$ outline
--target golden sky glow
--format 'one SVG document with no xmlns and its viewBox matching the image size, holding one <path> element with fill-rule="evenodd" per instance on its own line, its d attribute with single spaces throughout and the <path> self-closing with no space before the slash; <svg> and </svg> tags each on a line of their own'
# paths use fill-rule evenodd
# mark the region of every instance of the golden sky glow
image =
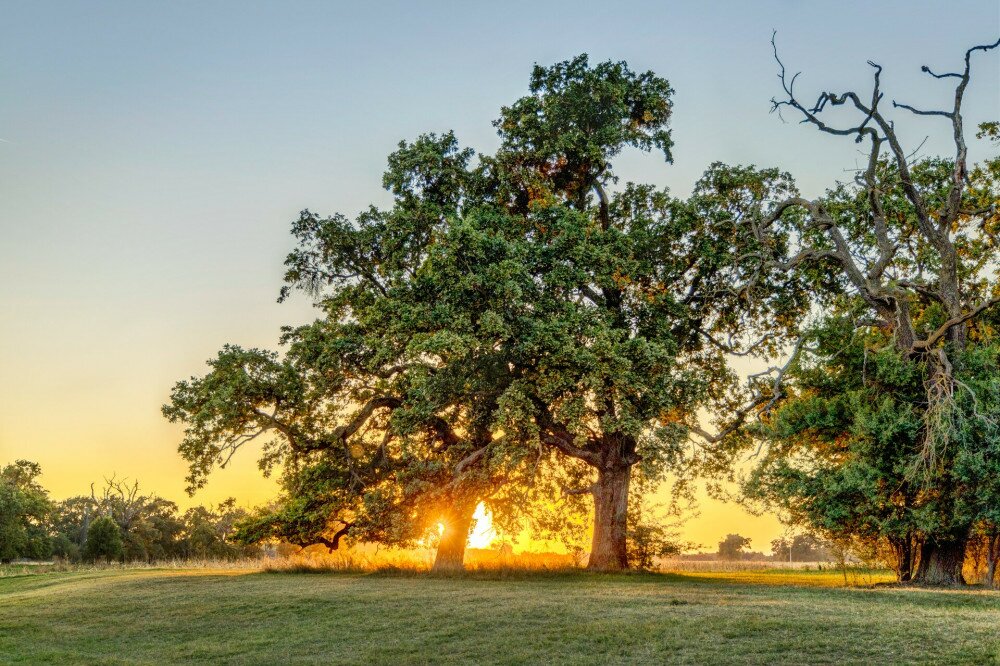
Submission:
<svg viewBox="0 0 1000 666">
<path fill-rule="evenodd" d="M 236 455 L 226 469 L 215 471 L 206 487 L 190 498 L 184 493 L 186 466 L 176 450 L 183 433 L 181 426 L 167 423 L 159 411 L 176 379 L 205 372 L 204 360 L 242 325 L 257 332 L 247 343 L 273 347 L 267 337 L 268 323 L 273 332 L 288 319 L 308 320 L 313 311 L 303 303 L 280 306 L 267 303 L 237 315 L 231 326 L 220 324 L 209 306 L 204 308 L 206 322 L 191 322 L 189 331 L 179 340 L 175 329 L 139 330 L 135 341 L 97 335 L 66 339 L 58 327 L 40 331 L 33 337 L 28 330 L 13 346 L 0 347 L 0 361 L 8 376 L 23 378 L 20 383 L 0 381 L 0 465 L 22 457 L 42 464 L 44 484 L 56 499 L 89 493 L 90 483 L 100 484 L 104 477 L 117 475 L 139 480 L 143 488 L 177 502 L 182 508 L 196 503 L 216 503 L 231 496 L 247 507 L 272 500 L 277 489 L 274 479 L 264 479 L 257 467 L 258 447 L 250 445 Z M 754 547 L 767 551 L 770 543 L 783 529 L 774 516 L 752 516 L 736 505 L 723 503 L 698 493 L 699 515 L 683 525 L 681 537 L 711 550 L 726 533 L 737 532 L 752 538 Z M 558 546 L 521 538 L 517 545 L 518 550 Z M 473 542 L 488 545 L 487 537 L 474 534 Z M 193 348 L 204 348 L 201 360 L 192 353 Z M 153 354 L 140 353 L 147 348 L 158 352 Z M 187 316 L 198 319 L 198 311 Z"/>
</svg>

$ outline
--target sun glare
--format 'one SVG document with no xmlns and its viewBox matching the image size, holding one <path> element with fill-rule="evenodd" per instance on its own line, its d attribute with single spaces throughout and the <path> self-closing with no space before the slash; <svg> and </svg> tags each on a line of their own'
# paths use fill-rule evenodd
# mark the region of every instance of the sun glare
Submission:
<svg viewBox="0 0 1000 666">
<path fill-rule="evenodd" d="M 488 548 L 497 536 L 492 525 L 492 516 L 486 509 L 484 503 L 479 503 L 473 515 L 474 523 L 468 539 L 467 546 L 473 548 Z"/>
</svg>

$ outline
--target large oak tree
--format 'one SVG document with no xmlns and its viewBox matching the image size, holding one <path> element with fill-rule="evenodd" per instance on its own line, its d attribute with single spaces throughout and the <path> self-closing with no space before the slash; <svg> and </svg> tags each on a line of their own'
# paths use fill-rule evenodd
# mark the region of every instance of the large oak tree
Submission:
<svg viewBox="0 0 1000 666">
<path fill-rule="evenodd" d="M 774 353 L 806 303 L 798 283 L 765 266 L 746 276 L 735 255 L 759 244 L 732 242 L 746 213 L 796 193 L 787 175 L 771 170 L 712 168 L 688 202 L 645 184 L 617 187 L 612 160 L 626 148 L 657 152 L 670 162 L 671 88 L 665 79 L 611 61 L 593 66 L 582 56 L 532 72 L 529 94 L 500 111 L 500 149 L 471 167 L 472 152 L 459 149 L 452 135 L 424 137 L 391 155 L 384 183 L 395 198 L 390 210 L 368 209 L 354 220 L 303 213 L 292 229 L 300 245 L 289 257 L 288 289 L 303 288 L 315 297 L 324 317 L 310 325 L 286 331 L 286 356 L 227 347 L 208 376 L 178 384 L 165 414 L 188 425 L 181 453 L 190 461 L 194 484 L 252 438 L 275 436 L 265 462 L 283 464 L 287 497 L 277 510 L 260 517 L 255 534 L 336 546 L 342 536 L 404 544 L 426 532 L 446 507 L 460 529 L 447 543 L 460 551 L 474 503 L 485 498 L 498 513 L 514 516 L 530 499 L 559 501 L 546 490 L 572 497 L 592 495 L 594 515 L 590 568 L 627 568 L 628 500 L 635 468 L 650 482 L 671 470 L 683 471 L 705 451 L 688 446 L 691 433 L 704 435 L 708 453 L 718 440 L 697 426 L 699 409 L 728 407 L 723 434 L 769 395 L 759 387 L 744 397 L 726 360 L 727 354 Z M 756 341 L 747 334 L 775 320 L 783 324 Z"/>
</svg>

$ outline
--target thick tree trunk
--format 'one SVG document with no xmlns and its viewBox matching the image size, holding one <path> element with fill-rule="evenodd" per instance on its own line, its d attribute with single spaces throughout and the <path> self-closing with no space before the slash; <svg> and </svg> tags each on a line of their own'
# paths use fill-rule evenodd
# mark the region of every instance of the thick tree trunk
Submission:
<svg viewBox="0 0 1000 666">
<path fill-rule="evenodd" d="M 595 510 L 592 546 L 587 568 L 592 570 L 615 571 L 628 568 L 627 551 L 627 528 L 628 498 L 631 468 L 626 465 L 599 470 L 598 479 L 593 489 Z"/>
<path fill-rule="evenodd" d="M 451 571 L 462 570 L 464 566 L 464 555 L 476 505 L 475 502 L 458 501 L 447 509 L 442 518 L 443 529 L 437 550 L 433 567 L 433 571 Z"/>
<path fill-rule="evenodd" d="M 957 586 L 965 584 L 962 568 L 964 563 L 967 539 L 961 538 L 952 540 L 935 542 L 930 539 L 922 545 L 920 551 L 920 561 L 916 574 L 913 578 L 913 582 L 925 585 L 948 586 Z"/>
</svg>

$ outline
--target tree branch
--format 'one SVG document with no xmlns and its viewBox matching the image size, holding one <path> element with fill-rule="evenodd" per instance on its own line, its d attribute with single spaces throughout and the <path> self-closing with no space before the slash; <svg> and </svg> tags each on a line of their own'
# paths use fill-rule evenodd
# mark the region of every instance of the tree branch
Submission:
<svg viewBox="0 0 1000 666">
<path fill-rule="evenodd" d="M 462 476 L 466 469 L 475 464 L 484 457 L 489 448 L 488 445 L 475 450 L 460 461 L 454 468 L 454 475 L 458 477 Z"/>
<path fill-rule="evenodd" d="M 353 522 L 340 521 L 345 525 L 335 533 L 331 539 L 321 536 L 317 537 L 317 542 L 327 547 L 330 552 L 338 549 L 341 539 L 346 536 L 354 525 Z"/>
<path fill-rule="evenodd" d="M 894 108 L 900 108 L 908 110 L 917 115 L 928 116 L 942 116 L 948 118 L 953 118 L 952 112 L 932 110 L 930 111 L 917 109 L 907 104 L 895 102 L 894 100 L 892 103 Z"/>
<path fill-rule="evenodd" d="M 582 460 L 595 467 L 600 466 L 600 457 L 598 452 L 580 447 L 575 444 L 572 436 L 566 428 L 558 425 L 551 415 L 547 406 L 537 397 L 532 398 L 536 408 L 536 417 L 541 431 L 539 435 L 542 442 L 555 448 L 566 455 Z"/>
<path fill-rule="evenodd" d="M 599 213 L 602 229 L 606 230 L 610 228 L 609 199 L 602 185 L 599 181 L 595 181 L 594 188 L 598 196 L 599 202 Z"/>
<path fill-rule="evenodd" d="M 976 307 L 972 310 L 959 316 L 953 317 L 944 323 L 930 335 L 927 339 L 915 341 L 913 345 L 913 350 L 924 350 L 929 349 L 944 337 L 952 327 L 961 324 L 974 318 L 987 309 L 995 305 L 1000 304 L 1000 297 L 997 297 L 983 303 Z"/>
<path fill-rule="evenodd" d="M 575 496 L 589 494 L 593 494 L 598 484 L 594 483 L 589 486 L 581 488 L 571 488 L 563 486 L 562 489 L 562 494 L 564 497 L 569 496 Z"/>
<path fill-rule="evenodd" d="M 750 414 L 756 412 L 758 419 L 763 415 L 768 413 L 782 396 L 781 386 L 784 376 L 797 358 L 805 341 L 805 336 L 800 336 L 786 362 L 783 366 L 771 369 L 753 376 L 761 376 L 770 372 L 776 372 L 769 395 L 758 390 L 745 406 L 736 411 L 730 423 L 715 434 L 710 433 L 696 424 L 688 426 L 689 431 L 701 437 L 706 443 L 713 444 L 718 443 L 733 433 L 742 428 Z"/>
<path fill-rule="evenodd" d="M 595 467 L 599 466 L 600 462 L 599 456 L 597 452 L 582 448 L 572 443 L 573 442 L 560 434 L 550 433 L 542 433 L 541 436 L 543 443 L 550 445 L 566 455 L 582 460 Z"/>
<path fill-rule="evenodd" d="M 381 369 L 373 371 L 376 376 L 383 379 L 389 379 L 395 375 L 409 370 L 418 368 L 427 370 L 429 373 L 433 374 L 437 372 L 437 368 L 427 364 L 415 362 L 409 363 L 401 363 Z"/>
</svg>

